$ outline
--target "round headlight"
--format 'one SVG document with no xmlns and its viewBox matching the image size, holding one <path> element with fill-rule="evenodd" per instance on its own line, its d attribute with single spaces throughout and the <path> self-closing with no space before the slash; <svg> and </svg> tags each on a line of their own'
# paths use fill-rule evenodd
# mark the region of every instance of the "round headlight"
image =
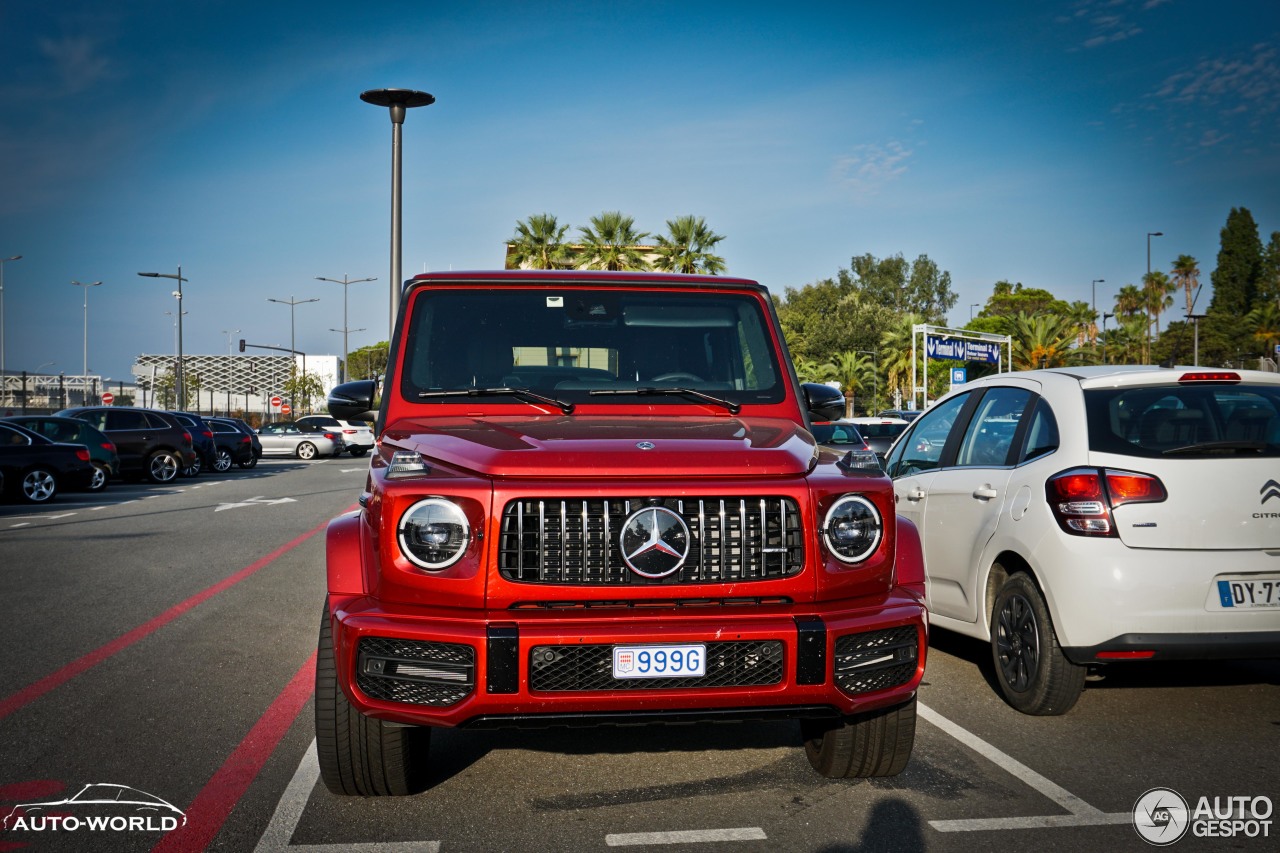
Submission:
<svg viewBox="0 0 1280 853">
<path fill-rule="evenodd" d="M 847 495 L 837 500 L 827 514 L 823 529 L 823 535 L 826 545 L 839 560 L 846 563 L 856 563 L 865 559 L 875 551 L 883 534 L 882 520 L 875 506 L 867 498 L 857 495 Z"/>
<path fill-rule="evenodd" d="M 438 570 L 446 567 L 457 561 L 465 551 L 470 541 L 469 524 L 461 508 L 447 500 L 439 498 L 427 498 L 414 504 L 402 515 L 398 528 L 398 539 L 400 548 L 405 557 L 417 565 L 427 569 Z"/>
</svg>

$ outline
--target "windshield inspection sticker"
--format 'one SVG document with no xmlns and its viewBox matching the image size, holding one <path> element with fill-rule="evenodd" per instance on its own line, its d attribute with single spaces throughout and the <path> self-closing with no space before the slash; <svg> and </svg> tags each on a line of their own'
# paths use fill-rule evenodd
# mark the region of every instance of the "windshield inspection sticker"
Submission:
<svg viewBox="0 0 1280 853">
<path fill-rule="evenodd" d="M 546 296 L 546 306 L 549 308 L 562 308 L 564 304 L 563 296 Z"/>
</svg>

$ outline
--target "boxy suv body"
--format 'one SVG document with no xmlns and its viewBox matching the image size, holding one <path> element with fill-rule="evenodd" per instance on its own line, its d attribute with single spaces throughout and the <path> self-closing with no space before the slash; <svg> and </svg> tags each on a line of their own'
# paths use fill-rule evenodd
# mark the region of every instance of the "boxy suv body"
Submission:
<svg viewBox="0 0 1280 853">
<path fill-rule="evenodd" d="M 103 406 L 73 408 L 57 412 L 59 416 L 73 417 L 85 421 L 103 433 L 115 444 L 120 460 L 120 468 L 123 475 L 142 475 L 158 483 L 171 482 L 181 471 L 196 464 L 197 458 L 191 433 L 170 414 L 156 410 L 131 407 Z"/>
<path fill-rule="evenodd" d="M 809 761 L 818 772 L 831 777 L 892 775 L 910 756 L 927 639 L 919 547 L 912 525 L 896 521 L 891 488 L 871 453 L 820 449 L 807 428 L 810 410 L 828 419 L 844 409 L 838 391 L 796 382 L 767 290 L 750 280 L 647 274 L 515 271 L 427 274 L 408 283 L 391 346 L 391 358 L 375 426 L 379 436 L 360 510 L 332 521 L 327 538 L 328 595 L 320 632 L 316 695 L 317 740 L 323 779 L 334 792 L 366 795 L 406 793 L 422 782 L 432 729 L 769 719 L 799 719 Z M 334 417 L 373 419 L 373 382 L 352 382 L 333 389 L 328 405 Z"/>
<path fill-rule="evenodd" d="M 1080 697 L 1088 666 L 1150 660 L 1275 657 L 1280 649 L 1280 374 L 1181 368 L 1098 366 L 999 374 L 968 383 L 931 406 L 896 443 L 885 462 L 903 513 L 914 520 L 923 538 L 932 624 L 990 642 L 1000 689 L 1011 706 L 1031 715 L 1065 713 Z"/>
</svg>

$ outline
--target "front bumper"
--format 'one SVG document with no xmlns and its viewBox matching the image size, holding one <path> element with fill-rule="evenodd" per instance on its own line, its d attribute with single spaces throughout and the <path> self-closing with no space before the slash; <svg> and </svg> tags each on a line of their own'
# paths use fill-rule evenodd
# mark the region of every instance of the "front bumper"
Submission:
<svg viewBox="0 0 1280 853">
<path fill-rule="evenodd" d="M 843 716 L 899 704 L 913 695 L 924 672 L 928 625 L 923 605 L 908 592 L 897 590 L 876 600 L 844 601 L 815 607 L 773 606 L 750 610 L 722 607 L 577 612 L 497 611 L 471 614 L 454 610 L 384 605 L 364 597 L 329 597 L 338 679 L 351 704 L 368 716 L 405 724 L 456 727 L 537 726 Z M 611 655 L 613 645 L 686 644 L 706 644 L 708 676 L 693 679 L 621 680 L 612 678 Z"/>
</svg>

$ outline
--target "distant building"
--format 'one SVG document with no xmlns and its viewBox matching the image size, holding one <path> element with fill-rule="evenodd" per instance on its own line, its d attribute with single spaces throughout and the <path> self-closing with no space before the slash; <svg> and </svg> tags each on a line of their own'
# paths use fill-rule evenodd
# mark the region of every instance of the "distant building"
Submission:
<svg viewBox="0 0 1280 853">
<path fill-rule="evenodd" d="M 188 355 L 184 357 L 184 371 L 188 377 L 195 377 L 198 389 L 187 403 L 189 410 L 205 413 L 236 411 L 269 415 L 271 397 L 278 396 L 295 405 L 295 415 L 299 407 L 305 408 L 305 401 L 290 401 L 284 389 L 292 368 L 317 376 L 326 391 L 336 385 L 340 357 L 335 355 Z M 137 405 L 154 406 L 164 398 L 165 389 L 172 389 L 176 360 L 173 354 L 156 355 L 145 354 L 138 356 L 132 369 L 139 395 Z M 311 400 L 313 409 L 321 402 Z"/>
</svg>

